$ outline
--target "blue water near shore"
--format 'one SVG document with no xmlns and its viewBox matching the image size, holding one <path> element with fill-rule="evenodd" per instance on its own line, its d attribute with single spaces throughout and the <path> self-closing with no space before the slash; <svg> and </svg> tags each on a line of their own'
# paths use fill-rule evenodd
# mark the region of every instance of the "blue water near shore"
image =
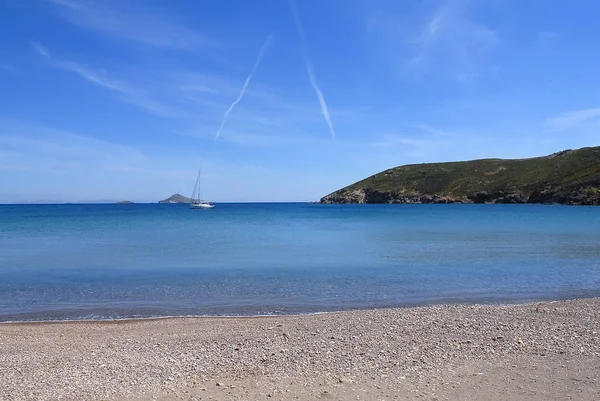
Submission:
<svg viewBox="0 0 600 401">
<path fill-rule="evenodd" d="M 358 308 L 403 306 L 436 303 L 506 302 L 600 296 L 600 208 L 529 205 L 330 205 L 276 204 L 218 204 L 214 210 L 193 210 L 184 205 L 141 204 L 135 205 L 0 205 L 0 321 L 33 320 L 129 318 L 182 315 L 249 315 L 307 313 Z"/>
</svg>

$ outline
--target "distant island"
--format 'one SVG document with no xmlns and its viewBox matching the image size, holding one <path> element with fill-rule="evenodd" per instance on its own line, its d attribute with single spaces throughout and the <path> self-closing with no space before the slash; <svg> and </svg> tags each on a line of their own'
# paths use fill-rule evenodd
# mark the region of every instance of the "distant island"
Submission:
<svg viewBox="0 0 600 401">
<path fill-rule="evenodd" d="M 321 198 L 320 204 L 368 203 L 378 204 L 395 203 L 407 204 L 416 203 L 530 203 L 582 205 L 600 205 L 600 147 L 588 147 L 575 150 L 565 150 L 548 156 L 525 159 L 485 159 L 469 161 L 407 165 L 389 169 L 347 186 Z"/>
<path fill-rule="evenodd" d="M 175 194 L 164 200 L 161 200 L 157 203 L 166 204 L 177 204 L 182 203 L 187 204 L 191 203 L 191 198 L 189 198 L 179 194 Z"/>
<path fill-rule="evenodd" d="M 134 204 L 134 202 L 129 200 L 124 200 L 116 202 L 116 204 Z"/>
</svg>

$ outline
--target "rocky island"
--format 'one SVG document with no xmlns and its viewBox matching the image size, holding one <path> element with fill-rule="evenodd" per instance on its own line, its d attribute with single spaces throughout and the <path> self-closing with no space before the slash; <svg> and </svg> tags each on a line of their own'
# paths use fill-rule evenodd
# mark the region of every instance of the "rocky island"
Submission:
<svg viewBox="0 0 600 401">
<path fill-rule="evenodd" d="M 191 203 L 191 198 L 186 197 L 180 194 L 175 194 L 164 200 L 161 200 L 157 203 L 166 204 L 180 204 L 182 203 L 187 204 Z"/>
<path fill-rule="evenodd" d="M 600 205 L 600 147 L 588 147 L 575 150 L 566 150 L 547 156 L 524 159 L 484 159 L 471 161 L 406 165 L 389 169 L 347 186 L 321 198 L 320 203 L 329 204 L 358 203 L 492 203 L 553 203 L 575 205 Z"/>
</svg>

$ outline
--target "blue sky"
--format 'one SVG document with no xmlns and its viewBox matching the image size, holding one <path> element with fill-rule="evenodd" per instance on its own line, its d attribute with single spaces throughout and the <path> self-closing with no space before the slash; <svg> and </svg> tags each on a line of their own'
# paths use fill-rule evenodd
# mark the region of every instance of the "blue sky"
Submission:
<svg viewBox="0 0 600 401">
<path fill-rule="evenodd" d="M 562 149 L 600 145 L 600 55 L 598 48 L 600 4 L 596 1 L 490 0 L 403 1 L 389 0 L 201 0 L 158 1 L 3 0 L 0 7 L 0 203 L 41 200 L 78 201 L 102 199 L 156 201 L 177 192 L 190 196 L 199 166 L 203 170 L 203 195 L 213 201 L 308 201 L 387 168 L 403 164 L 494 157 L 519 158 L 551 153 Z"/>
</svg>

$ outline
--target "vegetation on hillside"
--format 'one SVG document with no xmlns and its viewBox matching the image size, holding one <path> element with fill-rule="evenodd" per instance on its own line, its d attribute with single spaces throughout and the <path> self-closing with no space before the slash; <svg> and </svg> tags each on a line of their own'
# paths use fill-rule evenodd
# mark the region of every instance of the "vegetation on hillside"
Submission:
<svg viewBox="0 0 600 401">
<path fill-rule="evenodd" d="M 450 202 L 531 203 L 567 203 L 600 204 L 597 198 L 600 185 L 600 146 L 575 150 L 566 150 L 549 156 L 515 160 L 487 159 L 459 162 L 407 165 L 389 169 L 348 186 L 322 198 L 321 203 L 446 203 Z"/>
</svg>

